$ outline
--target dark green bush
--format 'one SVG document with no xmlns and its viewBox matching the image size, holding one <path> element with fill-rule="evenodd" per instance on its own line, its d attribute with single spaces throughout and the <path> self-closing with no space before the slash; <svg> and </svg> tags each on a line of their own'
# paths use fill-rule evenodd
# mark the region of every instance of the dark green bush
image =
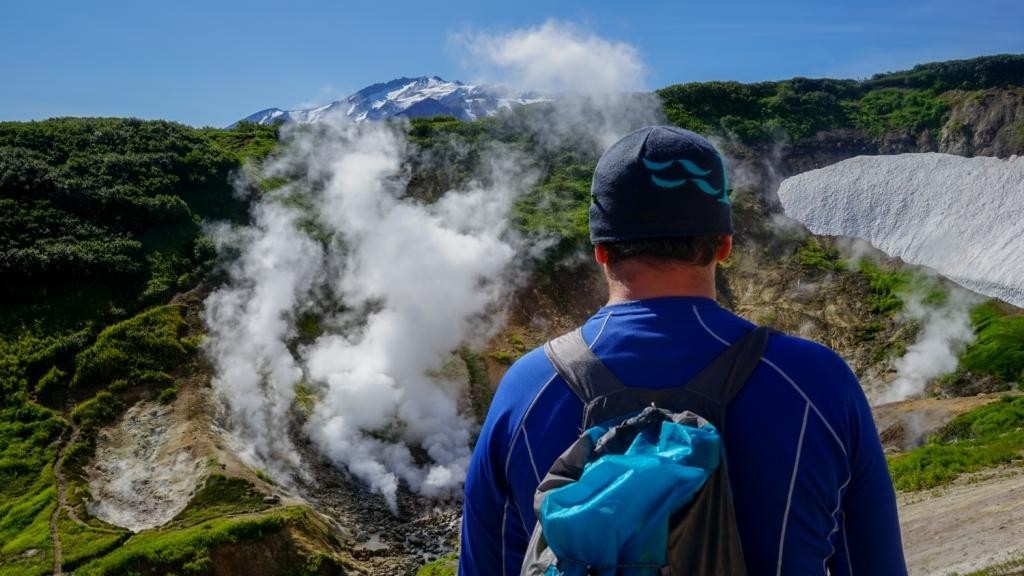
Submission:
<svg viewBox="0 0 1024 576">
<path fill-rule="evenodd" d="M 871 88 L 883 88 L 890 87 L 923 89 L 938 92 L 956 89 L 965 90 L 977 90 L 995 87 L 1024 86 L 1024 55 L 1014 54 L 1006 54 L 916 65 L 910 71 L 877 74 L 864 83 Z"/>
<path fill-rule="evenodd" d="M 77 405 L 71 415 L 73 421 L 81 427 L 87 429 L 95 429 L 113 422 L 124 408 L 124 403 L 116 396 L 108 391 L 102 391 L 92 398 Z"/>
<path fill-rule="evenodd" d="M 949 109 L 947 104 L 930 91 L 888 88 L 870 92 L 858 101 L 847 105 L 853 124 L 876 137 L 894 129 L 908 128 L 916 132 L 926 129 L 936 129 L 940 128 Z"/>
</svg>

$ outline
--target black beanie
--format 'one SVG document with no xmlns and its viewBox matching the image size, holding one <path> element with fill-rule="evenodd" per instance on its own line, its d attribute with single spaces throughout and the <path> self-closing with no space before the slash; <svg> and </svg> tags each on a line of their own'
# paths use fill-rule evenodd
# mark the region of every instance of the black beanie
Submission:
<svg viewBox="0 0 1024 576">
<path fill-rule="evenodd" d="M 589 215 L 590 236 L 593 243 L 672 237 L 733 234 L 732 213 L 728 181 L 722 157 L 710 142 L 696 133 L 672 126 L 656 126 L 639 129 L 628 134 L 610 147 L 598 161 L 592 181 Z"/>
</svg>

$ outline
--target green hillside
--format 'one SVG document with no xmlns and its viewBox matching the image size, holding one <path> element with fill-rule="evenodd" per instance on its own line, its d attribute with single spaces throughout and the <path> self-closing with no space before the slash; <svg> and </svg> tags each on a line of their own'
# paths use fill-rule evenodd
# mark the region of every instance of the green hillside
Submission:
<svg viewBox="0 0 1024 576">
<path fill-rule="evenodd" d="M 862 130 L 872 137 L 880 137 L 888 131 L 905 128 L 917 131 L 924 129 L 937 130 L 941 128 L 949 109 L 947 94 L 952 91 L 973 92 L 991 88 L 1024 87 L 1024 55 L 1001 55 L 957 61 L 922 64 L 904 72 L 878 74 L 865 81 L 798 78 L 782 81 L 745 84 L 737 82 L 710 82 L 673 85 L 656 91 L 664 102 L 666 115 L 672 123 L 703 133 L 714 133 L 734 138 L 747 145 L 762 144 L 781 137 L 797 140 L 821 131 L 845 128 Z"/>
</svg>

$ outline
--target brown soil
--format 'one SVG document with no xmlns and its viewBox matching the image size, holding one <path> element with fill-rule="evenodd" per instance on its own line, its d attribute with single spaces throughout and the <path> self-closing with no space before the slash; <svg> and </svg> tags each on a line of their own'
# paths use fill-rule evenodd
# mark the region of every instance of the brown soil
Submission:
<svg viewBox="0 0 1024 576">
<path fill-rule="evenodd" d="M 1019 394 L 1019 392 L 1003 392 L 956 398 L 928 398 L 898 402 L 876 406 L 872 408 L 874 419 L 884 447 L 888 452 L 907 450 L 922 445 L 929 435 L 934 433 L 956 416 L 997 400 L 1007 394 Z"/>
<path fill-rule="evenodd" d="M 55 479 L 58 504 L 53 513 L 50 520 L 50 529 L 53 546 L 54 575 L 59 576 L 63 574 L 63 566 L 62 545 L 59 532 L 59 521 L 61 513 L 68 513 L 76 522 L 81 523 L 68 505 L 66 496 L 67 484 L 64 473 L 64 464 L 67 449 L 75 444 L 79 436 L 79 428 L 68 418 L 72 431 L 66 442 L 62 444 L 53 468 Z"/>
<path fill-rule="evenodd" d="M 946 487 L 935 490 L 898 495 L 904 547 L 910 575 L 915 576 L 962 574 L 1024 558 L 1024 467 L 1016 466 L 986 471 L 966 476 Z"/>
<path fill-rule="evenodd" d="M 1024 467 L 1009 466 L 963 476 L 948 486 L 937 489 L 898 494 L 904 548 L 910 574 L 917 576 L 961 574 L 1024 558 Z M 881 405 L 873 408 L 874 418 L 887 452 L 900 451 L 914 448 L 956 416 L 997 400 L 1006 393 L 997 393 L 958 398 L 928 398 Z"/>
</svg>

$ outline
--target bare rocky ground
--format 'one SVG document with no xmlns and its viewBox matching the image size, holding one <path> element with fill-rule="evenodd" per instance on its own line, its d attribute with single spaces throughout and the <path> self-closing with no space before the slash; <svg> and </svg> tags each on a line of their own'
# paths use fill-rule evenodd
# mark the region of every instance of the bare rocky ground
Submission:
<svg viewBox="0 0 1024 576">
<path fill-rule="evenodd" d="M 917 576 L 942 576 L 968 573 L 1024 559 L 1024 466 L 1017 465 L 997 468 L 963 476 L 948 486 L 935 489 L 898 494 L 904 548 L 910 574 Z M 949 399 L 926 398 L 882 405 L 873 408 L 876 424 L 887 452 L 907 450 L 921 445 L 927 437 L 958 415 L 999 399 L 1005 392 Z M 993 576 L 1024 573 L 1024 565 L 1013 571 L 996 571 Z"/>
<path fill-rule="evenodd" d="M 324 459 L 312 444 L 298 433 L 300 414 L 296 412 L 295 443 L 300 448 L 307 475 L 288 486 L 275 483 L 250 468 L 236 456 L 236 445 L 227 425 L 224 407 L 209 386 L 210 373 L 200 361 L 175 373 L 179 393 L 169 405 L 146 399 L 136 403 L 113 425 L 99 432 L 94 460 L 85 469 L 92 499 L 82 512 L 136 532 L 165 525 L 184 509 L 211 472 L 245 479 L 274 506 L 308 505 L 333 527 L 341 548 L 340 560 L 347 566 L 347 573 L 385 576 L 414 574 L 420 566 L 453 551 L 457 545 L 462 503 L 421 499 L 403 486 L 399 493 L 398 515 L 392 514 L 382 497 Z M 175 301 L 187 305 L 186 320 L 197 325 L 202 293 L 201 289 L 177 296 Z M 245 557 L 235 559 L 233 565 L 245 566 Z"/>
<path fill-rule="evenodd" d="M 89 513 L 111 524 L 125 527 L 135 532 L 163 525 L 184 509 L 200 482 L 205 478 L 207 468 L 204 456 L 196 446 L 196 432 L 192 430 L 194 423 L 173 418 L 173 406 L 150 401 L 141 401 L 127 411 L 117 426 L 105 430 L 98 435 L 94 463 L 87 469 L 90 491 L 94 499 L 87 506 Z"/>
<path fill-rule="evenodd" d="M 289 488 L 266 482 L 231 454 L 232 439 L 219 422 L 220 407 L 210 389 L 186 384 L 172 405 L 143 400 L 128 410 L 118 423 L 99 433 L 95 460 L 87 469 L 93 501 L 86 506 L 89 513 L 109 523 L 136 531 L 163 526 L 183 509 L 211 471 L 249 480 L 260 491 L 281 505 L 308 504 L 333 526 L 347 556 L 348 573 L 384 576 L 414 574 L 420 566 L 453 551 L 457 545 L 461 505 L 456 501 L 440 502 L 418 497 L 405 488 L 400 490 L 398 515 L 391 514 L 383 498 L 322 458 L 308 441 L 297 439 L 310 476 Z"/>
<path fill-rule="evenodd" d="M 299 445 L 312 477 L 296 487 L 296 491 L 317 510 L 330 518 L 340 531 L 343 545 L 367 575 L 394 576 L 414 574 L 420 566 L 455 550 L 457 546 L 461 516 L 461 503 L 454 501 L 442 502 L 421 498 L 402 486 L 399 491 L 397 515 L 392 514 L 382 496 L 370 490 L 346 472 L 335 467 L 317 453 L 315 447 L 307 443 Z"/>
<path fill-rule="evenodd" d="M 911 576 L 940 576 L 969 573 L 994 566 L 1024 559 L 1024 465 L 989 470 L 965 476 L 948 486 L 939 489 L 898 495 L 898 499 L 907 563 Z M 1018 566 L 1016 571 L 1000 571 L 993 574 L 1018 574 L 1024 572 L 1024 566 Z"/>
</svg>

